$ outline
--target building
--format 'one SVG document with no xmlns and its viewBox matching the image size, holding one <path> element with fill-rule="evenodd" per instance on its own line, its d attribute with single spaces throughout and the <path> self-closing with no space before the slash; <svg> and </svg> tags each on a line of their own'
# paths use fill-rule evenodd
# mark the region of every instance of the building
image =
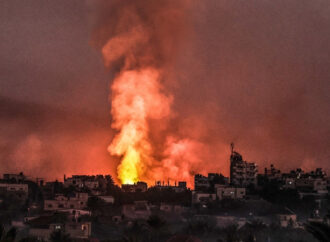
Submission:
<svg viewBox="0 0 330 242">
<path fill-rule="evenodd" d="M 86 207 L 87 205 L 88 198 L 88 194 L 86 193 L 76 193 L 74 197 L 67 197 L 61 194 L 55 195 L 55 199 L 49 200 L 44 200 L 44 210 L 49 211 L 63 210 L 70 209 L 82 209 Z"/>
<path fill-rule="evenodd" d="M 89 239 L 91 235 L 91 222 L 80 222 L 58 223 L 53 223 L 47 224 L 35 225 L 34 221 L 32 220 L 31 222 L 30 220 L 31 226 L 29 230 L 29 235 L 32 236 L 36 237 L 38 239 L 45 241 L 49 241 L 49 239 L 52 233 L 57 231 L 61 231 L 64 233 L 69 234 L 70 237 L 74 239 Z M 34 220 L 40 220 L 38 218 Z"/>
<path fill-rule="evenodd" d="M 28 184 L 16 183 L 0 183 L 0 190 L 11 192 L 23 192 L 27 194 L 28 194 Z"/>
<path fill-rule="evenodd" d="M 24 172 L 21 172 L 17 174 L 3 174 L 3 180 L 17 182 L 15 183 L 20 183 L 26 180 L 26 176 L 22 173 Z"/>
<path fill-rule="evenodd" d="M 296 188 L 300 191 L 311 192 L 320 192 L 327 191 L 327 181 L 323 179 L 319 178 L 314 179 L 310 178 L 303 178 L 301 179 L 296 179 L 295 184 Z"/>
<path fill-rule="evenodd" d="M 220 185 L 229 185 L 229 182 L 228 178 L 224 176 L 220 173 L 208 173 L 208 175 L 207 177 L 200 174 L 196 174 L 194 178 L 194 190 L 200 192 L 210 192 L 215 193 L 216 191 L 215 186 Z"/>
<path fill-rule="evenodd" d="M 206 204 L 216 200 L 217 195 L 214 193 L 206 193 L 194 191 L 192 193 L 192 204 L 199 204 L 206 205 Z"/>
<path fill-rule="evenodd" d="M 209 190 L 210 186 L 210 183 L 208 177 L 204 176 L 200 174 L 196 174 L 194 177 L 194 190 L 197 191 L 204 191 Z"/>
<path fill-rule="evenodd" d="M 108 185 L 113 184 L 113 181 L 110 175 L 102 176 L 104 175 L 90 175 L 92 176 L 86 175 L 72 175 L 74 176 L 67 178 L 64 174 L 64 187 L 67 187 L 72 186 L 81 191 L 86 190 L 86 189 L 91 191 L 94 195 L 100 195 L 105 193 L 108 186 Z"/>
<path fill-rule="evenodd" d="M 146 192 L 148 188 L 148 187 L 147 183 L 140 181 L 135 184 L 122 184 L 122 190 L 125 192 Z"/>
<path fill-rule="evenodd" d="M 163 181 L 163 185 L 160 181 L 156 181 L 154 188 L 153 186 L 152 188 L 162 191 L 160 190 L 172 190 L 176 192 L 183 192 L 187 190 L 187 183 L 184 181 L 179 181 L 177 184 L 176 181 L 174 185 L 171 185 L 169 181 L 168 182 L 166 185 Z"/>
<path fill-rule="evenodd" d="M 251 185 L 256 186 L 257 184 L 257 178 L 258 168 L 256 164 L 254 163 L 250 163 L 243 160 L 243 158 L 238 152 L 234 151 L 234 146 L 232 143 L 232 149 L 230 159 L 230 184 L 234 186 L 245 187 L 247 187 Z"/>
<path fill-rule="evenodd" d="M 269 180 L 280 180 L 282 177 L 281 171 L 280 170 L 275 168 L 273 164 L 272 165 L 271 163 L 270 168 L 271 169 L 265 168 L 264 173 L 265 177 Z"/>
<path fill-rule="evenodd" d="M 244 188 L 231 187 L 229 186 L 217 185 L 216 187 L 216 191 L 217 197 L 219 200 L 226 199 L 242 199 L 245 197 L 246 193 L 246 189 Z"/>
</svg>

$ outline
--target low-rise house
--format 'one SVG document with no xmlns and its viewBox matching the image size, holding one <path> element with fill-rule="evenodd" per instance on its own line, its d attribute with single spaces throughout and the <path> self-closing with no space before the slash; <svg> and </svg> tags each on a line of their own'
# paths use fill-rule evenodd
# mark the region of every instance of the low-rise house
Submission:
<svg viewBox="0 0 330 242">
<path fill-rule="evenodd" d="M 90 190 L 95 195 L 105 194 L 107 186 L 113 183 L 113 181 L 110 175 L 102 176 L 104 175 L 72 175 L 74 176 L 67 178 L 64 174 L 64 187 L 74 186 L 75 188 L 79 190 L 86 189 Z"/>
<path fill-rule="evenodd" d="M 125 192 L 146 192 L 148 188 L 147 183 L 140 181 L 135 184 L 122 184 L 122 190 Z"/>
<path fill-rule="evenodd" d="M 204 176 L 200 174 L 196 174 L 194 177 L 194 190 L 197 191 L 205 191 L 209 189 L 210 187 L 210 183 L 208 177 Z"/>
<path fill-rule="evenodd" d="M 246 193 L 246 189 L 245 188 L 241 188 L 226 186 L 218 185 L 217 184 L 216 189 L 217 198 L 220 200 L 227 198 L 232 199 L 242 199 L 245 197 Z"/>
<path fill-rule="evenodd" d="M 88 198 L 88 194 L 86 193 L 76 193 L 74 197 L 67 197 L 60 194 L 56 195 L 54 200 L 45 200 L 44 203 L 44 210 L 49 211 L 59 210 L 68 209 L 82 209 L 86 207 L 87 205 Z"/>
<path fill-rule="evenodd" d="M 20 183 L 26 180 L 26 176 L 22 173 L 24 172 L 21 172 L 17 174 L 3 174 L 3 179 L 7 181 L 12 181 L 18 183 Z"/>
<path fill-rule="evenodd" d="M 4 195 L 5 194 L 9 193 L 14 195 L 22 202 L 24 202 L 28 197 L 28 184 L 18 183 L 0 183 L 0 194 Z"/>
<path fill-rule="evenodd" d="M 216 199 L 216 194 L 214 193 L 204 193 L 193 191 L 192 194 L 192 204 L 206 204 L 212 201 L 215 201 Z"/>
<path fill-rule="evenodd" d="M 64 233 L 69 234 L 70 237 L 76 239 L 86 239 L 90 238 L 91 234 L 91 222 L 70 222 L 68 223 L 52 223 L 48 225 L 32 227 L 29 230 L 29 235 L 45 241 L 49 241 L 51 234 L 56 231 L 61 231 Z"/>
<path fill-rule="evenodd" d="M 181 192 L 183 192 L 187 190 L 187 183 L 184 181 L 179 181 L 178 184 L 178 186 L 176 182 L 174 183 L 176 184 L 172 185 L 168 182 L 167 184 L 163 183 L 163 184 L 159 181 L 158 180 L 152 188 L 156 189 L 160 191 L 165 190 L 172 190 L 178 193 Z"/>
<path fill-rule="evenodd" d="M 0 183 L 0 189 L 3 190 L 13 192 L 23 192 L 28 193 L 28 184 L 16 183 Z"/>
</svg>

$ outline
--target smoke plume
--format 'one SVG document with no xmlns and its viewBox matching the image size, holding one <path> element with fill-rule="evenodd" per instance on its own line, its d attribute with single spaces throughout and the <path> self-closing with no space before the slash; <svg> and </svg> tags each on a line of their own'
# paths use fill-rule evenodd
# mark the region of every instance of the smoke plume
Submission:
<svg viewBox="0 0 330 242">
<path fill-rule="evenodd" d="M 121 162 L 118 167 L 118 176 L 122 183 L 133 183 L 143 179 L 150 183 L 155 179 L 167 179 L 190 178 L 191 165 L 195 160 L 188 160 L 193 153 L 193 143 L 188 140 L 182 140 L 178 137 L 173 137 L 167 132 L 161 132 L 165 136 L 156 148 L 157 141 L 151 137 L 161 128 L 155 126 L 162 126 L 166 130 L 166 120 L 171 118 L 171 105 L 173 101 L 172 95 L 167 93 L 164 87 L 164 83 L 166 79 L 166 71 L 170 68 L 177 49 L 180 45 L 182 36 L 185 28 L 187 1 L 172 1 L 164 0 L 158 1 L 145 0 L 141 1 L 119 1 L 103 2 L 100 16 L 93 39 L 102 51 L 105 65 L 115 72 L 111 87 L 111 112 L 113 119 L 112 127 L 118 132 L 108 149 L 111 154 L 121 157 Z M 185 153 L 191 153 L 187 158 Z"/>
</svg>

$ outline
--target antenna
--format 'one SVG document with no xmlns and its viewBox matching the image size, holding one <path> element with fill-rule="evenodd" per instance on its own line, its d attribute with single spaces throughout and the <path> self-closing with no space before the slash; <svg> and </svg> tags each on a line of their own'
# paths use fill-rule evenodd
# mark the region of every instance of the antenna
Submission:
<svg viewBox="0 0 330 242">
<path fill-rule="evenodd" d="M 231 153 L 235 152 L 234 151 L 234 143 L 232 141 L 231 146 Z"/>
</svg>

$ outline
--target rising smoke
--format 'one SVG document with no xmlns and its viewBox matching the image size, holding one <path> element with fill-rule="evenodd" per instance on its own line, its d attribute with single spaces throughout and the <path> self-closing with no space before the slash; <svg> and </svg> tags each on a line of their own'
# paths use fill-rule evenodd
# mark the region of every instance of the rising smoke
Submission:
<svg viewBox="0 0 330 242">
<path fill-rule="evenodd" d="M 111 112 L 113 119 L 112 127 L 118 132 L 108 149 L 111 154 L 121 157 L 121 162 L 118 167 L 118 176 L 122 183 L 132 183 L 142 180 L 152 183 L 155 179 L 186 179 L 190 180 L 193 164 L 197 162 L 194 153 L 195 142 L 167 132 L 166 123 L 172 116 L 171 106 L 173 99 L 172 95 L 167 93 L 164 87 L 167 72 L 175 58 L 175 54 L 180 45 L 185 30 L 186 12 L 188 5 L 188 1 L 172 1 L 164 0 L 158 1 L 145 0 L 141 1 L 103 1 L 99 21 L 93 39 L 100 48 L 104 58 L 105 65 L 114 71 L 115 75 L 111 85 Z M 159 129 L 157 125 L 161 127 L 163 136 L 158 142 L 152 138 L 152 134 L 156 134 Z M 157 147 L 155 143 L 161 143 Z"/>
<path fill-rule="evenodd" d="M 311 169 L 328 157 L 325 147 L 330 143 L 326 134 L 329 130 L 324 120 L 329 120 L 326 110 L 326 102 L 318 97 L 325 94 L 317 86 L 326 86 L 326 82 L 318 77 L 323 68 L 317 66 L 317 62 L 323 65 L 327 63 L 321 52 L 329 47 L 323 38 L 329 38 L 329 32 L 325 30 L 325 17 L 318 17 L 309 11 L 321 12 L 322 5 L 308 4 L 304 7 L 297 8 L 296 3 L 274 3 L 270 2 L 249 4 L 236 1 L 211 1 L 202 2 L 194 1 L 151 1 L 119 1 L 103 2 L 100 16 L 93 39 L 102 51 L 106 65 L 113 70 L 116 76 L 113 82 L 115 86 L 125 81 L 126 72 L 136 75 L 135 79 L 139 84 L 136 93 L 126 100 L 141 98 L 145 101 L 145 92 L 137 93 L 148 83 L 147 78 L 142 77 L 145 69 L 152 73 L 158 73 L 154 79 L 160 86 L 153 92 L 156 96 L 154 100 L 164 99 L 160 108 L 167 111 L 153 118 L 149 108 L 143 115 L 142 127 L 133 127 L 134 132 L 142 132 L 138 141 L 132 141 L 122 149 L 121 142 L 127 137 L 132 137 L 130 128 L 135 117 L 119 114 L 125 110 L 131 115 L 135 104 L 127 102 L 125 109 L 116 104 L 118 97 L 126 91 L 118 93 L 112 86 L 112 112 L 114 119 L 113 126 L 119 133 L 109 149 L 112 154 L 123 156 L 123 160 L 118 170 L 120 178 L 132 146 L 138 149 L 135 167 L 135 175 L 133 180 L 125 180 L 131 182 L 143 179 L 147 180 L 180 178 L 189 180 L 192 174 L 206 171 L 204 164 L 213 164 L 222 172 L 228 175 L 228 145 L 231 141 L 238 142 L 240 150 L 251 160 L 255 160 L 262 166 L 273 162 L 285 169 L 301 166 L 306 169 Z M 193 25 L 195 34 L 180 33 Z M 302 15 L 310 15 L 312 22 L 306 19 L 299 20 Z M 305 29 L 310 29 L 311 37 L 306 38 Z M 321 28 L 317 32 L 312 26 L 317 23 Z M 189 5 L 193 6 L 193 12 L 187 11 Z M 318 123 L 320 128 L 319 133 L 315 130 Z M 180 44 L 183 37 L 185 45 Z M 142 101 L 147 108 L 151 106 Z M 284 7 L 288 11 L 281 11 Z M 165 120 L 167 125 L 161 124 Z"/>
<path fill-rule="evenodd" d="M 140 78 L 151 75 L 155 77 L 148 82 L 156 101 L 163 100 L 164 112 L 160 115 L 147 106 L 147 118 L 143 119 L 143 149 L 148 161 L 139 167 L 142 178 L 148 181 L 190 179 L 194 173 L 221 172 L 228 176 L 229 144 L 233 141 L 244 158 L 259 163 L 261 173 L 264 167 L 273 163 L 284 171 L 298 167 L 308 170 L 318 167 L 329 168 L 330 121 L 329 108 L 330 5 L 328 1 L 314 0 L 242 1 L 238 0 L 144 1 L 89 1 L 71 0 L 46 1 L 38 0 L 14 1 L 0 1 L 0 31 L 4 34 L 0 36 L 0 95 L 10 97 L 6 100 L 0 98 L 0 156 L 1 172 L 17 172 L 22 171 L 51 179 L 73 174 L 116 173 L 117 166 L 123 156 L 109 155 L 107 148 L 115 136 L 113 132 L 119 134 L 126 123 L 109 119 L 107 99 L 108 79 L 103 72 L 100 54 L 103 50 L 105 63 L 110 70 L 112 88 L 110 102 L 116 97 L 129 98 L 121 95 L 121 78 L 135 74 Z M 129 82 L 143 99 L 151 97 L 143 90 L 146 82 L 133 82 Z M 92 14 L 93 34 L 91 42 L 98 50 L 89 47 L 90 29 L 86 28 L 88 19 Z M 130 118 L 141 119 L 132 112 L 128 112 Z M 109 129 L 109 123 L 113 124 L 114 130 Z"/>
</svg>

